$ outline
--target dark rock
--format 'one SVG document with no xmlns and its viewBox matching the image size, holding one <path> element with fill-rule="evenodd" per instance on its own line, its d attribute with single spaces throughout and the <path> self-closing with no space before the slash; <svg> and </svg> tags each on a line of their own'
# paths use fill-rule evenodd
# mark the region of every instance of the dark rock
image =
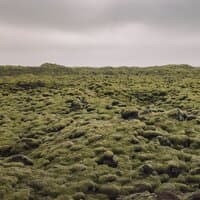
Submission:
<svg viewBox="0 0 200 200">
<path fill-rule="evenodd" d="M 82 192 L 77 192 L 79 193 L 74 194 L 73 199 L 76 200 L 85 200 L 86 199 L 86 195 Z"/>
<path fill-rule="evenodd" d="M 115 99 L 112 103 L 112 106 L 116 106 L 120 104 L 120 102 L 116 100 Z"/>
<path fill-rule="evenodd" d="M 139 183 L 134 185 L 135 189 L 134 187 L 135 192 L 139 193 L 146 192 L 146 191 L 153 192 L 153 188 L 151 184 L 147 183 Z"/>
<path fill-rule="evenodd" d="M 158 193 L 157 196 L 157 200 L 180 200 L 178 196 L 177 198 L 177 195 L 172 192 L 160 192 L 162 193 Z"/>
<path fill-rule="evenodd" d="M 182 121 L 187 120 L 187 116 L 186 112 L 182 111 L 182 110 L 178 108 L 173 110 L 172 109 L 169 113 L 169 116 L 178 120 L 178 121 Z"/>
<path fill-rule="evenodd" d="M 95 110 L 95 106 L 94 108 L 93 106 L 88 104 L 87 106 L 86 104 L 86 108 L 87 112 L 91 112 Z"/>
<path fill-rule="evenodd" d="M 171 177 L 178 177 L 178 175 L 182 173 L 183 169 L 179 166 L 173 165 L 169 165 L 167 168 L 167 174 Z"/>
<path fill-rule="evenodd" d="M 25 165 L 33 165 L 33 161 L 26 156 L 21 154 L 17 154 L 19 155 L 14 155 L 8 158 L 7 161 L 10 162 L 20 162 L 24 164 Z"/>
<path fill-rule="evenodd" d="M 127 105 L 126 104 L 121 102 L 121 103 L 118 104 L 118 107 L 126 107 Z"/>
<path fill-rule="evenodd" d="M 118 166 L 118 162 L 114 156 L 113 152 L 109 151 L 106 151 L 97 161 L 98 164 L 105 164 L 111 167 L 116 168 Z"/>
<path fill-rule="evenodd" d="M 60 131 L 65 128 L 65 125 L 63 124 L 58 124 L 54 125 L 52 127 L 48 127 L 47 130 L 48 133 L 52 132 L 56 132 Z"/>
<path fill-rule="evenodd" d="M 187 118 L 187 120 L 193 120 L 197 118 L 195 115 L 188 115 Z"/>
<path fill-rule="evenodd" d="M 161 135 L 161 133 L 157 131 L 151 130 L 145 130 L 147 131 L 143 131 L 139 134 L 142 136 L 150 140 Z"/>
<path fill-rule="evenodd" d="M 134 136 L 132 136 L 129 140 L 130 143 L 133 144 L 138 144 L 139 142 L 139 140 Z"/>
<path fill-rule="evenodd" d="M 140 174 L 141 173 L 144 175 L 148 175 L 152 174 L 154 170 L 152 165 L 150 164 L 145 164 L 141 166 L 139 170 L 140 170 Z"/>
<path fill-rule="evenodd" d="M 95 142 L 103 138 L 103 136 L 98 134 L 93 136 L 92 136 L 88 138 L 88 140 L 87 144 L 90 144 Z"/>
<path fill-rule="evenodd" d="M 157 138 L 160 144 L 160 145 L 165 146 L 171 146 L 172 145 L 170 141 L 167 137 L 162 136 L 158 136 Z"/>
<path fill-rule="evenodd" d="M 106 105 L 106 107 L 104 107 L 108 110 L 111 110 L 113 108 L 112 105 Z"/>
<path fill-rule="evenodd" d="M 134 119 L 138 119 L 139 117 L 139 112 L 136 110 L 123 110 L 121 113 L 121 117 L 126 120 Z"/>
<path fill-rule="evenodd" d="M 70 105 L 70 111 L 77 111 L 83 108 L 82 107 L 82 106 L 80 102 L 76 101 L 72 101 Z"/>
<path fill-rule="evenodd" d="M 138 144 L 139 145 L 135 145 L 133 148 L 133 151 L 136 152 L 142 152 L 144 150 L 143 146 L 142 146 Z"/>
<path fill-rule="evenodd" d="M 120 188 L 118 186 L 111 184 L 106 184 L 102 185 L 99 189 L 99 192 L 108 196 L 110 200 L 114 200 L 119 196 L 120 192 Z"/>
<path fill-rule="evenodd" d="M 41 142 L 38 140 L 30 138 L 22 138 L 21 141 L 22 143 L 23 141 L 26 145 L 27 149 L 30 149 L 28 150 L 36 148 L 40 145 Z"/>
<path fill-rule="evenodd" d="M 9 156 L 13 153 L 11 151 L 12 147 L 10 146 L 1 146 L 0 149 L 0 156 L 4 157 Z"/>
<path fill-rule="evenodd" d="M 196 167 L 198 168 L 194 168 L 190 170 L 190 174 L 195 175 L 200 174 L 200 167 Z"/>
<path fill-rule="evenodd" d="M 39 80 L 40 81 L 31 82 L 19 81 L 16 85 L 16 86 L 26 90 L 29 89 L 34 89 L 40 87 L 45 87 L 45 83 Z"/>
<path fill-rule="evenodd" d="M 190 195 L 187 199 L 188 200 L 200 200 L 200 192 L 194 192 L 194 193 Z"/>
<path fill-rule="evenodd" d="M 146 192 L 133 194 L 126 196 L 119 197 L 117 200 L 156 200 L 156 195 L 151 193 L 147 191 Z"/>
<path fill-rule="evenodd" d="M 87 133 L 85 131 L 81 130 L 76 130 L 72 131 L 69 135 L 69 138 L 72 139 L 78 138 L 83 136 Z"/>
</svg>

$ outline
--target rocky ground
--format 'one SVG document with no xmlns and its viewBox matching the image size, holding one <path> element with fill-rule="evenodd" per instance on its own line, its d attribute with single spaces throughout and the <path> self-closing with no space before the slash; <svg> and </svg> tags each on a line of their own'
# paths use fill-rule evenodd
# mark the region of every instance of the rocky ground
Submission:
<svg viewBox="0 0 200 200">
<path fill-rule="evenodd" d="M 88 68 L 68 68 L 44 63 L 40 68 L 1 66 L 0 71 L 0 199 L 11 200 L 82 200 L 200 200 L 200 69 L 185 65 L 176 66 L 172 65 L 160 67 L 144 68 L 102 68 L 98 69 Z"/>
</svg>

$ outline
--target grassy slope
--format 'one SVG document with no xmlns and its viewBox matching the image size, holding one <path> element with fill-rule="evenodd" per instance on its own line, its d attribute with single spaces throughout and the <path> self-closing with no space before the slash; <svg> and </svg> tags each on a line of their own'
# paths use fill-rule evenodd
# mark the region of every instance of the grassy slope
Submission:
<svg viewBox="0 0 200 200">
<path fill-rule="evenodd" d="M 0 66 L 0 199 L 17 199 L 21 200 L 32 199 L 55 199 L 59 200 L 76 199 L 100 200 L 115 199 L 134 199 L 139 200 L 146 199 L 153 200 L 158 198 L 165 200 L 164 196 L 172 195 L 168 198 L 192 199 L 191 195 L 200 190 L 200 81 L 200 69 L 184 65 L 144 68 L 102 68 L 98 69 L 90 68 L 67 68 L 46 64 L 38 68 Z"/>
</svg>

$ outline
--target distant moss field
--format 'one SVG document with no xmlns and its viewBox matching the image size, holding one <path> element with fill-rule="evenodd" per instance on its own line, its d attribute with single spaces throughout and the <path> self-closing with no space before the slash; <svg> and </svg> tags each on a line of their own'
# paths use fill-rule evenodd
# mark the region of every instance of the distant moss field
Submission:
<svg viewBox="0 0 200 200">
<path fill-rule="evenodd" d="M 47 63 L 37 67 L 0 66 L 0 199 L 5 200 L 141 200 L 200 200 L 200 68 L 187 65 L 169 65 L 158 67 L 139 68 L 135 67 L 103 68 L 90 68 L 86 67 L 70 68 Z"/>
</svg>

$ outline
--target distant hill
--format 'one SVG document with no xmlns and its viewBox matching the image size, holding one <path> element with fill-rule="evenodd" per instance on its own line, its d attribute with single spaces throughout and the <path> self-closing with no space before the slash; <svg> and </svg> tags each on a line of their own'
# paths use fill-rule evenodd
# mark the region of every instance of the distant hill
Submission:
<svg viewBox="0 0 200 200">
<path fill-rule="evenodd" d="M 144 67 L 145 68 L 137 67 L 128 67 L 124 66 L 120 67 L 103 67 L 99 68 L 89 67 L 67 67 L 60 65 L 48 63 L 45 63 L 40 66 L 34 66 L 36 67 L 30 66 L 9 66 L 11 65 L 5 66 L 0 66 L 0 76 L 5 76 L 25 74 L 39 74 L 37 75 L 46 74 L 60 75 L 65 74 L 79 74 L 84 73 L 82 74 L 95 73 L 109 74 L 118 73 L 134 73 L 146 71 L 146 73 L 155 73 L 153 72 L 160 73 L 165 73 L 165 71 L 171 71 L 177 72 L 181 70 L 183 73 L 183 71 L 192 70 L 199 70 L 199 67 L 193 67 L 189 65 L 181 64 L 183 65 L 166 65 L 162 66 Z"/>
</svg>

